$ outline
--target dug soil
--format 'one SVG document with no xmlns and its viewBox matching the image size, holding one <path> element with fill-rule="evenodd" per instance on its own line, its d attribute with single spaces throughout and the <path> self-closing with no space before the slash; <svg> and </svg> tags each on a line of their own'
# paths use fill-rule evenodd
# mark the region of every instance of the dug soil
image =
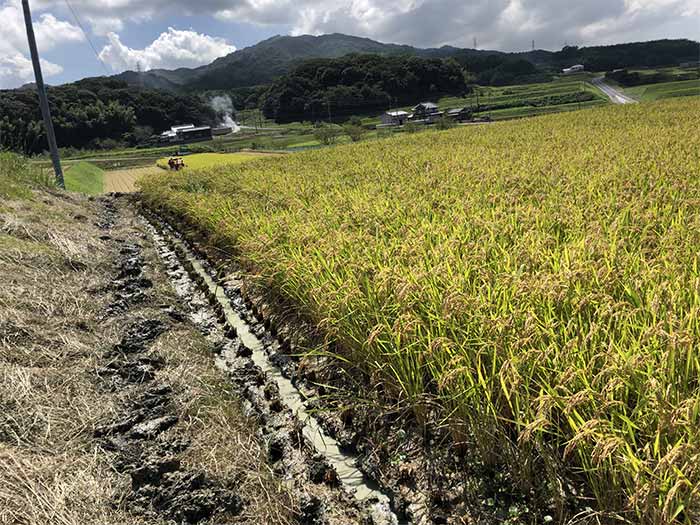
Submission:
<svg viewBox="0 0 700 525">
<path fill-rule="evenodd" d="M 274 388 L 252 367 L 240 372 L 238 384 L 224 369 L 216 366 L 214 357 L 225 348 L 236 348 L 236 340 L 206 307 L 206 300 L 191 290 L 185 300 L 177 287 L 177 262 L 164 260 L 157 251 L 151 229 L 127 199 L 110 196 L 98 199 L 42 193 L 30 200 L 3 202 L 0 206 L 0 357 L 0 524 L 280 523 L 372 523 L 372 519 L 338 483 L 330 469 L 294 430 L 294 417 L 274 397 Z M 243 383 L 249 392 L 260 392 L 278 422 L 270 425 L 240 392 Z"/>
</svg>

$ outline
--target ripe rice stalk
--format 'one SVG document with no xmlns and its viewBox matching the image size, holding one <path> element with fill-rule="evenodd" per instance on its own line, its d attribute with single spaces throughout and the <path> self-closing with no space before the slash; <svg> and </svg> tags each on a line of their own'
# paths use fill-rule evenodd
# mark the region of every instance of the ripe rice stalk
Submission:
<svg viewBox="0 0 700 525">
<path fill-rule="evenodd" d="M 386 394 L 412 406 L 419 421 L 429 416 L 425 406 L 442 406 L 441 417 L 457 441 L 473 438 L 483 461 L 511 467 L 524 486 L 537 485 L 538 465 L 546 465 L 553 479 L 580 472 L 597 501 L 599 516 L 629 516 L 645 524 L 698 521 L 700 471 L 691 461 L 700 457 L 700 167 L 699 100 L 690 98 L 626 107 L 604 107 L 588 111 L 365 142 L 194 172 L 156 176 L 142 181 L 144 199 L 230 251 L 254 281 L 325 332 L 325 342 L 383 384 Z"/>
</svg>

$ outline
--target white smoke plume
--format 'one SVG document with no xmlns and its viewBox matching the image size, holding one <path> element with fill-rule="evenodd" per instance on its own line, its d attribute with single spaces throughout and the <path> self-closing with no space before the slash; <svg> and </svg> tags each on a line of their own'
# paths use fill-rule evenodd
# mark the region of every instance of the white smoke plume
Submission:
<svg viewBox="0 0 700 525">
<path fill-rule="evenodd" d="M 217 96 L 211 99 L 210 104 L 213 109 L 221 116 L 221 126 L 229 127 L 233 129 L 233 133 L 237 133 L 240 129 L 239 125 L 234 121 L 233 116 L 235 109 L 233 103 L 230 97 L 226 95 L 221 96 Z"/>
</svg>

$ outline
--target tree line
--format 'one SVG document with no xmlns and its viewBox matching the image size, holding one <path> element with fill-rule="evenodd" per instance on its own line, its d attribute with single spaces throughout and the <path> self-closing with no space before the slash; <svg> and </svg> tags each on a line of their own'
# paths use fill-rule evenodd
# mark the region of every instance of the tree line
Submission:
<svg viewBox="0 0 700 525">
<path fill-rule="evenodd" d="M 427 59 L 410 56 L 387 56 L 354 54 L 332 59 L 313 59 L 304 62 L 287 74 L 278 78 L 260 98 L 260 105 L 265 116 L 281 122 L 304 120 L 333 120 L 355 114 L 414 102 L 424 98 L 435 98 L 444 94 L 465 94 L 468 89 L 461 66 L 455 60 Z"/>
<path fill-rule="evenodd" d="M 183 122 L 202 123 L 214 123 L 216 115 L 207 103 L 197 95 L 182 95 L 128 86 L 125 82 L 102 77 L 98 77 L 48 89 L 48 96 L 59 147 L 88 148 L 100 149 L 136 145 L 146 140 L 154 133 Z M 30 155 L 40 153 L 48 149 L 37 95 L 35 89 L 0 90 L 0 148 Z"/>
</svg>

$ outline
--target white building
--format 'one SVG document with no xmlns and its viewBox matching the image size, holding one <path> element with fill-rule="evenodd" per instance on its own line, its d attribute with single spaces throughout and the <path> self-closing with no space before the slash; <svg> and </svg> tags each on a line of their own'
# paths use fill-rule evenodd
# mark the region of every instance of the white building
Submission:
<svg viewBox="0 0 700 525">
<path fill-rule="evenodd" d="M 173 126 L 167 131 L 161 133 L 161 140 L 175 142 L 178 138 L 178 132 L 190 129 L 194 129 L 196 127 L 192 124 L 187 124 L 183 125 Z"/>
<path fill-rule="evenodd" d="M 568 68 L 563 69 L 562 72 L 564 74 L 571 74 L 579 72 L 584 71 L 584 65 L 578 64 L 572 66 Z"/>
<path fill-rule="evenodd" d="M 387 125 L 402 125 L 408 120 L 409 114 L 408 112 L 400 110 L 395 111 L 388 111 L 381 115 L 381 120 L 382 124 Z"/>
</svg>

